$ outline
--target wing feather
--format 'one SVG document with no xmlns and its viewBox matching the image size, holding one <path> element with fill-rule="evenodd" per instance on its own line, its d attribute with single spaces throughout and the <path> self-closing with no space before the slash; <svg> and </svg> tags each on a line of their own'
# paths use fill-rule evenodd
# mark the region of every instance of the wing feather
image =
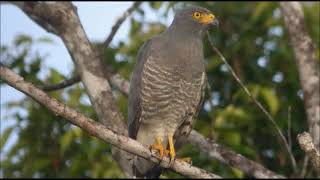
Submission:
<svg viewBox="0 0 320 180">
<path fill-rule="evenodd" d="M 140 122 L 139 121 L 141 114 L 141 101 L 140 99 L 141 89 L 142 73 L 143 67 L 148 58 L 150 54 L 150 52 L 151 40 L 147 40 L 141 47 L 138 52 L 137 59 L 137 61 L 133 70 L 132 77 L 131 77 L 129 94 L 128 105 L 128 125 L 129 137 L 136 139 L 137 134 L 139 127 Z"/>
</svg>

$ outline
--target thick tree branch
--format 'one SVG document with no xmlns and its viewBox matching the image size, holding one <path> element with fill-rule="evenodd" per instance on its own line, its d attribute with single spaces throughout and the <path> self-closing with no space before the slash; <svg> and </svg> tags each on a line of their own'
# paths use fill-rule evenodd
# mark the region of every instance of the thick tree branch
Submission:
<svg viewBox="0 0 320 180">
<path fill-rule="evenodd" d="M 123 135 L 127 135 L 127 128 L 123 117 L 119 110 L 117 101 L 114 98 L 108 81 L 108 77 L 105 71 L 105 66 L 97 49 L 94 49 L 89 41 L 81 24 L 75 7 L 69 2 L 53 2 L 49 3 L 45 2 L 20 2 L 15 4 L 27 14 L 32 19 L 42 27 L 48 31 L 53 33 L 61 37 L 70 54 L 87 92 L 89 96 L 91 103 L 101 122 L 109 128 Z M 132 173 L 131 163 L 127 160 L 132 158 L 130 154 L 120 151 L 116 148 L 113 148 L 113 157 L 117 162 L 125 174 L 129 177 L 131 177 Z"/>
<path fill-rule="evenodd" d="M 287 151 L 291 161 L 292 166 L 295 172 L 297 171 L 295 158 L 294 157 L 286 139 L 280 129 L 276 123 L 274 119 L 262 105 L 250 92 L 240 79 L 236 74 L 230 65 L 226 60 L 219 50 L 215 47 L 210 37 L 210 35 L 208 31 L 207 34 L 210 46 L 212 47 L 212 50 L 216 52 L 222 61 L 226 64 L 232 75 L 241 87 L 245 92 L 258 107 L 266 116 L 268 120 L 272 123 L 281 139 L 284 146 Z"/>
<path fill-rule="evenodd" d="M 318 149 L 315 146 L 313 142 L 312 138 L 309 133 L 305 132 L 303 133 L 298 135 L 297 138 L 301 148 L 311 160 L 313 167 L 316 173 L 320 176 L 320 153 Z"/>
<path fill-rule="evenodd" d="M 122 135 L 106 127 L 98 122 L 91 119 L 76 111 L 46 94 L 46 93 L 36 87 L 30 83 L 24 81 L 23 77 L 18 75 L 9 69 L 1 65 L 0 68 L 0 77 L 7 83 L 11 86 L 22 92 L 26 94 L 45 107 L 52 111 L 55 115 L 60 116 L 68 121 L 73 124 L 79 127 L 91 135 L 96 137 L 117 147 L 128 152 L 139 156 L 159 164 L 158 156 L 143 145 L 137 141 Z M 213 174 L 184 162 L 179 161 L 175 161 L 171 164 L 168 157 L 164 157 L 159 165 L 165 168 L 169 168 L 176 172 L 188 177 L 195 178 L 221 178 L 220 176 Z"/>
<path fill-rule="evenodd" d="M 255 162 L 248 159 L 241 155 L 218 144 L 206 139 L 204 136 L 193 130 L 190 134 L 188 140 L 188 142 L 196 147 L 198 147 L 201 151 L 206 153 L 208 156 L 216 159 L 226 164 L 234 167 L 239 169 L 248 174 L 256 178 L 286 178 L 273 172 L 267 169 L 261 165 Z"/>
<path fill-rule="evenodd" d="M 112 41 L 114 36 L 118 30 L 121 25 L 125 20 L 142 2 L 138 1 L 136 2 L 134 2 L 132 6 L 125 11 L 123 15 L 119 18 L 113 26 L 110 33 L 107 38 L 104 42 L 105 43 L 103 43 L 105 47 L 108 47 L 111 42 Z"/>
<path fill-rule="evenodd" d="M 293 47 L 295 58 L 295 62 L 299 72 L 300 83 L 302 87 L 303 92 L 304 104 L 309 126 L 309 131 L 312 137 L 313 141 L 315 145 L 319 150 L 320 146 L 320 86 L 319 84 L 320 80 L 320 76 L 319 63 L 316 62 L 316 53 L 315 46 L 312 41 L 306 29 L 302 8 L 299 2 L 280 2 L 280 6 L 283 14 L 285 27 L 288 31 L 292 47 Z"/>
</svg>

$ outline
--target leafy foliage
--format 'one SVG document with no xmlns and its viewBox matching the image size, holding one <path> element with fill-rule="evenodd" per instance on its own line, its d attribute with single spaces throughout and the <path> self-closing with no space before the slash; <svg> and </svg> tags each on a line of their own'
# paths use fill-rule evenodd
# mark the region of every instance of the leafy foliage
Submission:
<svg viewBox="0 0 320 180">
<path fill-rule="evenodd" d="M 288 107 L 292 107 L 291 116 L 292 127 L 291 132 L 293 153 L 298 163 L 298 169 L 302 169 L 304 154 L 300 149 L 295 139 L 298 133 L 307 130 L 306 117 L 302 99 L 299 95 L 300 89 L 298 74 L 287 33 L 283 28 L 283 20 L 278 4 L 274 2 L 258 2 L 254 3 L 238 2 L 189 2 L 209 9 L 215 13 L 220 22 L 219 28 L 212 30 L 211 35 L 217 48 L 221 50 L 236 72 L 252 93 L 267 109 L 275 119 L 282 132 L 286 135 L 288 130 Z M 16 124 L 4 130 L 1 135 L 1 150 L 12 132 L 18 133 L 18 139 L 1 161 L 1 170 L 4 177 L 125 177 L 112 159 L 110 146 L 85 133 L 78 128 L 65 122 L 38 104 L 29 99 L 24 99 L 19 102 L 9 102 L 6 109 L 21 108 L 27 112 L 25 117 L 18 113 L 13 114 L 11 118 L 15 119 Z M 204 107 L 200 113 L 195 129 L 207 136 L 255 161 L 259 162 L 274 171 L 286 175 L 292 175 L 292 170 L 288 156 L 279 139 L 274 128 L 270 124 L 267 119 L 238 85 L 219 58 L 211 49 L 205 38 L 205 61 L 208 78 L 211 89 L 212 99 L 207 95 Z M 43 68 L 41 63 L 44 58 L 32 49 L 32 45 L 36 43 L 52 43 L 50 39 L 44 38 L 36 41 L 27 35 L 21 35 L 16 37 L 12 47 L 1 45 L 1 60 L 8 66 L 13 69 L 27 80 L 36 84 L 48 84 L 57 83 L 66 78 L 56 69 L 50 69 L 49 73 L 44 80 L 39 80 L 39 72 Z M 145 22 L 143 18 L 136 18 L 145 16 L 144 9 L 140 8 L 130 20 L 131 25 L 127 43 L 121 41 L 118 45 L 106 49 L 105 62 L 112 65 L 117 72 L 129 79 L 139 47 L 149 38 L 165 30 L 166 26 L 158 22 Z M 191 156 L 195 165 L 216 173 L 224 177 L 243 178 L 248 176 L 238 170 L 222 164 L 216 160 L 210 160 L 195 147 L 186 144 L 181 150 L 177 156 Z M 76 85 L 49 94 L 54 97 L 92 118 L 97 119 L 82 86 Z M 320 43 L 319 32 L 319 2 L 303 4 L 307 28 L 317 48 L 317 58 L 319 61 L 319 47 Z M 158 12 L 164 8 L 161 18 L 170 18 L 166 15 L 172 8 L 179 9 L 186 3 L 164 2 L 148 2 L 152 11 Z M 127 97 L 114 90 L 117 95 L 121 111 L 127 117 Z M 168 171 L 161 178 L 178 178 L 182 176 Z M 307 177 L 316 177 L 309 168 L 307 172 Z"/>
</svg>

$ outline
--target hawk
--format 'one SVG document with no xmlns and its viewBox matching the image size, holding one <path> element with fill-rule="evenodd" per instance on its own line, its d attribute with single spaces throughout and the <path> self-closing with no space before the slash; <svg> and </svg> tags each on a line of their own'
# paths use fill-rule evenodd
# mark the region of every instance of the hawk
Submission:
<svg viewBox="0 0 320 180">
<path fill-rule="evenodd" d="M 130 137 L 153 149 L 158 150 L 161 158 L 165 155 L 169 155 L 171 159 L 175 159 L 176 155 L 175 149 L 187 138 L 192 129 L 202 104 L 206 85 L 206 77 L 204 64 L 202 39 L 206 31 L 209 27 L 218 23 L 214 15 L 208 10 L 202 7 L 190 6 L 177 12 L 171 25 L 165 31 L 160 34 L 155 36 L 144 43 L 139 50 L 136 63 L 131 77 L 128 107 L 128 129 Z M 134 161 L 134 170 L 137 176 L 151 178 L 159 177 L 161 170 L 159 166 L 142 158 L 137 157 Z"/>
</svg>

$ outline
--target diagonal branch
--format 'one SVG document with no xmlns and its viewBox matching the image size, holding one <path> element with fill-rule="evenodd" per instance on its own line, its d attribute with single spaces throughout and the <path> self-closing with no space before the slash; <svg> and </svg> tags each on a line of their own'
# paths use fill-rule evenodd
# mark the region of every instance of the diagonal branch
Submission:
<svg viewBox="0 0 320 180">
<path fill-rule="evenodd" d="M 171 165 L 169 157 L 164 157 L 161 162 L 158 161 L 159 157 L 139 142 L 127 137 L 120 134 L 106 127 L 100 123 L 93 120 L 74 110 L 66 105 L 61 103 L 47 94 L 30 83 L 24 81 L 23 77 L 18 75 L 9 69 L 1 65 L 0 68 L 0 76 L 6 83 L 29 96 L 42 105 L 47 108 L 51 111 L 56 115 L 62 117 L 71 123 L 77 126 L 91 135 L 111 144 L 130 153 L 137 155 L 153 162 L 158 163 L 165 168 L 169 168 L 176 172 L 188 177 L 195 178 L 221 178 L 220 176 L 213 174 L 184 162 L 178 161 L 174 161 Z"/>
<path fill-rule="evenodd" d="M 258 107 L 267 117 L 267 118 L 272 124 L 275 128 L 283 143 L 289 155 L 291 162 L 293 168 L 295 172 L 297 171 L 296 162 L 291 150 L 288 144 L 286 139 L 280 129 L 277 124 L 276 124 L 274 119 L 262 105 L 250 92 L 240 79 L 236 74 L 230 65 L 226 60 L 219 50 L 214 46 L 212 40 L 211 40 L 209 32 L 207 32 L 207 34 L 210 46 L 212 47 L 212 50 L 216 52 L 222 61 L 226 64 L 232 75 L 239 84 L 241 87 L 245 92 Z"/>
<path fill-rule="evenodd" d="M 256 178 L 286 178 L 273 172 L 267 169 L 261 165 L 253 161 L 248 159 L 241 155 L 218 144 L 206 139 L 204 136 L 193 130 L 190 134 L 188 140 L 188 142 L 194 146 L 199 148 L 202 152 L 205 152 L 208 156 L 216 159 L 223 163 L 234 167 L 239 169 L 248 174 L 251 175 Z"/>
<path fill-rule="evenodd" d="M 113 73 L 107 72 L 111 74 L 109 79 L 112 86 L 119 90 L 126 95 L 128 95 L 129 91 L 129 82 L 120 75 L 121 74 L 115 73 Z M 59 83 L 55 84 L 46 85 L 40 86 L 40 90 L 41 89 L 45 91 L 53 91 L 65 88 L 73 85 L 80 82 L 81 80 L 79 75 L 77 75 L 69 79 L 67 79 Z"/>
<path fill-rule="evenodd" d="M 105 47 L 108 47 L 111 42 L 113 39 L 113 38 L 121 25 L 125 20 L 142 2 L 138 1 L 136 2 L 134 2 L 132 6 L 125 11 L 123 15 L 119 18 L 113 26 L 111 31 L 107 38 L 104 42 L 105 43 L 103 43 Z"/>
<path fill-rule="evenodd" d="M 57 90 L 62 89 L 75 84 L 81 81 L 81 79 L 79 75 L 77 75 L 69 79 L 67 79 L 61 82 L 56 84 L 52 84 L 40 86 L 40 90 L 41 89 L 44 91 L 53 91 Z"/>
</svg>

